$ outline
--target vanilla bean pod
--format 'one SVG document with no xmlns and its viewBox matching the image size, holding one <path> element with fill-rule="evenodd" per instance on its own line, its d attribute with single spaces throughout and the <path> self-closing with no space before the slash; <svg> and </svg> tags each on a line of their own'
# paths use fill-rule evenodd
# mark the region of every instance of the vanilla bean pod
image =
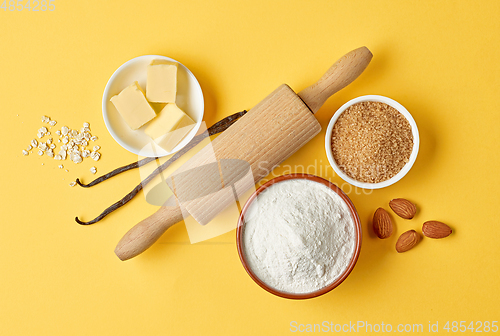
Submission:
<svg viewBox="0 0 500 336">
<path fill-rule="evenodd" d="M 87 222 L 82 221 L 77 217 L 75 217 L 75 221 L 79 224 L 84 225 L 88 225 L 96 223 L 114 211 L 126 204 L 142 190 L 144 185 L 148 183 L 168 167 L 179 158 L 199 143 L 208 136 L 214 135 L 222 132 L 228 128 L 247 112 L 245 109 L 244 111 L 238 112 L 223 119 L 211 126 L 207 131 L 195 137 L 182 149 L 176 153 L 164 163 L 158 167 L 145 179 L 124 197 L 106 209 L 98 216 L 92 220 Z M 96 179 L 88 184 L 83 184 L 77 179 L 78 184 L 83 187 L 90 187 L 104 181 L 125 171 L 137 168 L 152 161 L 158 159 L 155 157 L 151 158 L 146 158 L 122 167 L 120 167 Z"/>
<path fill-rule="evenodd" d="M 132 163 L 128 165 L 117 168 L 110 172 L 95 179 L 89 183 L 87 184 L 82 183 L 79 179 L 79 178 L 76 179 L 76 183 L 80 186 L 86 188 L 91 187 L 100 183 L 106 180 L 123 172 L 133 169 L 137 168 L 148 163 L 157 159 L 159 158 L 155 157 L 148 157 L 141 160 Z"/>
</svg>

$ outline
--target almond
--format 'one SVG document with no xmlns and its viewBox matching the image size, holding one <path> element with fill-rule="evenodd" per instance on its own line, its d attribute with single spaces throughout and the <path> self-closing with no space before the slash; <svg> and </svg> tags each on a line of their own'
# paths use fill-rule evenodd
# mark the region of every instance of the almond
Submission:
<svg viewBox="0 0 500 336">
<path fill-rule="evenodd" d="M 401 198 L 390 200 L 389 205 L 394 212 L 399 216 L 402 218 L 407 219 L 412 219 L 414 216 L 416 212 L 416 205 L 409 201 L 405 199 Z"/>
<path fill-rule="evenodd" d="M 444 238 L 448 236 L 452 233 L 452 229 L 447 225 L 441 222 L 437 221 L 428 221 L 423 224 L 422 231 L 425 236 L 431 238 L 437 239 Z"/>
<path fill-rule="evenodd" d="M 384 239 L 388 238 L 392 235 L 393 231 L 393 225 L 390 217 L 386 210 L 382 208 L 378 208 L 375 212 L 373 218 L 373 229 L 375 233 L 380 239 Z"/>
<path fill-rule="evenodd" d="M 396 243 L 396 249 L 398 253 L 406 252 L 407 251 L 413 248 L 420 240 L 420 235 L 414 230 L 410 230 L 405 232 L 399 237 L 397 242 Z"/>
</svg>

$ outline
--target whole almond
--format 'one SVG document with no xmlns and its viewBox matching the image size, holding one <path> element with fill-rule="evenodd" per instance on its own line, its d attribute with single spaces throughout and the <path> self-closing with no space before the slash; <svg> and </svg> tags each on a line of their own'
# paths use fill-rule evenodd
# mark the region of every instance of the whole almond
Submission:
<svg viewBox="0 0 500 336">
<path fill-rule="evenodd" d="M 437 221 L 428 221 L 423 224 L 422 231 L 425 236 L 431 238 L 437 239 L 444 238 L 448 236 L 452 233 L 452 229 L 447 225 L 441 222 Z"/>
<path fill-rule="evenodd" d="M 398 253 L 406 252 L 407 251 L 413 248 L 420 240 L 420 235 L 414 230 L 410 230 L 405 232 L 399 237 L 397 242 L 396 243 L 396 249 Z"/>
<path fill-rule="evenodd" d="M 402 218 L 407 219 L 412 219 L 416 213 L 416 205 L 409 201 L 405 199 L 401 198 L 390 200 L 389 205 L 391 208 L 396 214 Z"/>
<path fill-rule="evenodd" d="M 382 208 L 378 208 L 375 212 L 373 218 L 373 229 L 375 233 L 380 239 L 384 239 L 388 238 L 392 235 L 393 231 L 393 225 L 390 217 L 386 210 Z"/>
</svg>

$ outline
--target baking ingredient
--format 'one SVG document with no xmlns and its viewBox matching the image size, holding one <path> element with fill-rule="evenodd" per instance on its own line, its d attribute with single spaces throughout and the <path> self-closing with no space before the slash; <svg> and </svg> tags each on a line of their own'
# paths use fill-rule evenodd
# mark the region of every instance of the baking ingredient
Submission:
<svg viewBox="0 0 500 336">
<path fill-rule="evenodd" d="M 269 286 L 278 290 L 291 293 L 309 293 L 320 289 L 332 283 L 344 272 L 352 258 L 354 251 L 356 237 L 353 220 L 346 204 L 338 194 L 328 187 L 320 183 L 303 179 L 295 179 L 275 183 L 263 191 L 251 204 L 246 214 L 243 234 L 244 252 L 248 265 L 258 278 Z"/>
<path fill-rule="evenodd" d="M 38 149 L 38 155 L 42 156 L 45 154 L 49 157 L 58 160 L 65 160 L 68 155 L 70 160 L 77 164 L 82 162 L 83 158 L 87 157 L 86 153 L 92 154 L 86 148 L 92 138 L 98 139 L 90 133 L 90 123 L 85 122 L 79 132 L 77 129 L 72 130 L 65 126 L 54 132 L 62 139 L 58 139 L 58 143 L 62 140 L 63 144 L 57 154 L 55 154 L 56 145 L 53 138 L 48 138 L 44 143 L 42 139 L 51 132 L 45 126 L 40 128 L 36 134 L 41 140 L 32 139 L 26 150 L 25 150 L 27 154 L 30 149 Z M 42 116 L 42 122 L 47 123 L 51 127 L 57 124 L 56 120 L 52 120 L 47 116 Z M 99 159 L 101 154 L 95 150 L 93 156 Z M 93 147 L 100 149 L 99 145 Z M 24 155 L 28 155 L 23 152 Z"/>
<path fill-rule="evenodd" d="M 98 161 L 100 158 L 100 153 L 95 151 L 93 151 L 90 153 L 90 157 L 95 161 Z"/>
<path fill-rule="evenodd" d="M 79 224 L 84 225 L 88 225 L 96 223 L 114 211 L 126 204 L 140 192 L 143 188 L 147 184 L 179 158 L 193 148 L 208 136 L 214 135 L 222 132 L 231 126 L 240 118 L 248 112 L 245 110 L 231 115 L 219 121 L 207 129 L 207 131 L 196 136 L 184 147 L 176 153 L 165 162 L 157 168 L 145 179 L 124 197 L 107 208 L 99 215 L 95 218 L 86 222 L 82 221 L 77 217 L 75 217 L 75 221 Z M 83 184 L 77 177 L 76 183 L 82 187 L 88 188 L 104 181 L 114 176 L 126 171 L 137 168 L 157 159 L 157 157 L 149 157 L 116 169 L 94 180 L 88 184 Z"/>
<path fill-rule="evenodd" d="M 409 201 L 405 199 L 401 198 L 390 200 L 389 205 L 391 208 L 396 214 L 402 218 L 407 219 L 412 219 L 416 213 L 416 205 Z"/>
<path fill-rule="evenodd" d="M 142 89 L 137 81 L 124 89 L 117 95 L 113 96 L 110 100 L 128 125 L 132 130 L 136 130 L 155 117 L 156 117 L 156 113 L 148 102 Z"/>
<path fill-rule="evenodd" d="M 404 232 L 398 239 L 396 243 L 396 249 L 398 253 L 402 253 L 407 251 L 411 249 L 416 245 L 417 245 L 420 240 L 420 235 L 414 230 L 411 230 Z"/>
<path fill-rule="evenodd" d="M 149 102 L 166 103 L 175 103 L 177 88 L 177 73 L 178 63 L 165 60 L 153 60 L 151 64 L 147 68 L 146 96 Z"/>
<path fill-rule="evenodd" d="M 375 233 L 380 239 L 384 239 L 388 238 L 392 235 L 393 231 L 393 225 L 390 217 L 386 210 L 382 208 L 378 208 L 374 213 L 372 226 Z"/>
<path fill-rule="evenodd" d="M 439 239 L 444 238 L 448 236 L 452 233 L 452 229 L 447 225 L 441 222 L 437 221 L 428 221 L 423 224 L 422 231 L 425 236 L 430 238 Z"/>
<path fill-rule="evenodd" d="M 145 129 L 145 133 L 149 135 L 157 144 L 169 152 L 173 150 L 176 145 L 180 143 L 183 138 L 192 130 L 196 123 L 183 111 L 176 105 L 172 103 L 168 103 L 161 111 L 156 118 L 149 123 L 148 124 Z"/>
<path fill-rule="evenodd" d="M 367 101 L 355 104 L 346 109 L 338 118 L 333 128 L 332 135 L 332 152 L 334 160 L 342 171 L 355 180 L 368 183 L 377 183 L 388 180 L 397 174 L 409 160 L 413 146 L 413 137 L 410 124 L 402 114 L 394 108 L 382 102 Z"/>
</svg>

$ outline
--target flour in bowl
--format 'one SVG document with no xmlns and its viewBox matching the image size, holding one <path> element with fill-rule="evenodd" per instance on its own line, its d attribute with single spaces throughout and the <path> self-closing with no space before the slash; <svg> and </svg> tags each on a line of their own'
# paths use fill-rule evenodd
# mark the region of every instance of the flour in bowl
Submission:
<svg viewBox="0 0 500 336">
<path fill-rule="evenodd" d="M 243 249 L 248 266 L 259 279 L 270 287 L 280 291 L 297 294 L 308 293 L 324 288 L 339 278 L 348 266 L 354 253 L 356 237 L 354 221 L 346 203 L 336 192 L 321 183 L 303 179 L 293 179 L 279 182 L 272 185 L 259 194 L 250 205 L 246 213 L 243 235 Z"/>
</svg>

